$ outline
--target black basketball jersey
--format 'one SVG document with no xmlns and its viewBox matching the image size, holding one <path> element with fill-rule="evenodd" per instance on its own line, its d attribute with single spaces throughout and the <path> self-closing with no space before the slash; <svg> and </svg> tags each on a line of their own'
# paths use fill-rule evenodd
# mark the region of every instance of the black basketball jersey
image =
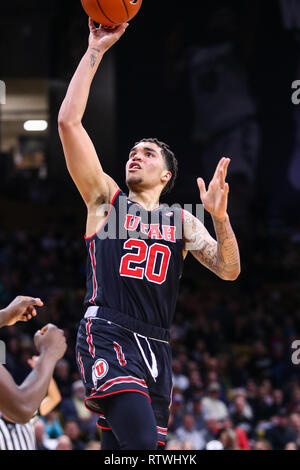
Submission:
<svg viewBox="0 0 300 470">
<path fill-rule="evenodd" d="M 147 211 L 140 205 L 130 200 L 120 189 L 116 194 L 110 206 L 106 208 L 107 215 L 103 225 L 94 236 L 85 239 L 88 251 L 87 270 L 87 290 L 85 300 L 85 306 L 100 306 L 116 310 L 143 322 L 164 328 L 169 329 L 173 320 L 183 266 L 183 210 L 178 207 L 161 206 L 153 211 Z"/>
</svg>

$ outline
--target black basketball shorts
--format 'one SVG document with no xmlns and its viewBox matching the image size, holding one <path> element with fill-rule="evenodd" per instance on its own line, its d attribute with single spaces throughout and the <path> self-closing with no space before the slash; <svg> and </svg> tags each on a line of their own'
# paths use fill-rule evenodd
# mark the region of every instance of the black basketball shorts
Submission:
<svg viewBox="0 0 300 470">
<path fill-rule="evenodd" d="M 90 307 L 85 317 L 80 324 L 77 337 L 76 352 L 77 363 L 86 391 L 85 407 L 99 415 L 98 426 L 103 429 L 110 429 L 105 417 L 101 402 L 104 397 L 126 392 L 134 392 L 143 394 L 149 399 L 157 422 L 158 442 L 165 445 L 172 397 L 172 387 L 171 350 L 169 342 L 164 339 L 152 337 L 153 333 L 161 338 L 166 338 L 165 329 L 161 335 L 158 328 L 149 327 L 145 323 L 137 321 L 125 315 L 105 309 L 105 312 L 95 307 Z M 135 326 L 135 331 L 131 330 L 130 326 Z M 117 320 L 117 324 L 110 320 Z M 144 334 L 148 332 L 149 336 Z"/>
</svg>

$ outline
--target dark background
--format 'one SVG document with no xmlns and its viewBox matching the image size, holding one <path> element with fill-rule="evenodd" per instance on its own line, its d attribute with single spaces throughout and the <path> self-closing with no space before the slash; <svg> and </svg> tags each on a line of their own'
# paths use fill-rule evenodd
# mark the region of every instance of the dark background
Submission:
<svg viewBox="0 0 300 470">
<path fill-rule="evenodd" d="M 84 123 L 93 140 L 104 168 L 124 190 L 124 170 L 129 148 L 142 137 L 157 137 L 170 145 L 179 160 L 179 177 L 174 190 L 165 200 L 170 203 L 198 203 L 200 198 L 195 178 L 202 176 L 209 182 L 216 163 L 223 155 L 232 159 L 228 177 L 230 185 L 229 213 L 241 250 L 242 274 L 236 283 L 224 283 L 191 259 L 187 260 L 174 324 L 173 351 L 180 364 L 181 372 L 189 381 L 188 393 L 179 387 L 177 391 L 187 407 L 195 389 L 204 396 L 211 381 L 218 381 L 223 390 L 223 398 L 229 409 L 232 402 L 227 390 L 238 387 L 246 388 L 252 380 L 268 403 L 274 404 L 273 391 L 280 388 L 284 396 L 282 404 L 291 413 L 300 413 L 300 399 L 294 398 L 300 390 L 299 369 L 291 363 L 291 344 L 300 334 L 300 280 L 299 273 L 300 251 L 300 174 L 292 170 L 299 159 L 300 107 L 292 103 L 292 81 L 299 79 L 300 6 L 298 1 L 253 0 L 197 2 L 197 8 L 188 2 L 144 0 L 142 8 L 120 41 L 106 56 L 95 79 Z M 4 306 L 16 295 L 22 293 L 41 297 L 48 305 L 30 325 L 2 331 L 9 345 L 9 367 L 19 383 L 29 371 L 25 360 L 31 353 L 27 335 L 49 320 L 64 328 L 68 337 L 69 349 L 66 357 L 70 367 L 68 379 L 61 381 L 64 398 L 70 399 L 72 381 L 79 378 L 74 359 L 74 348 L 77 326 L 82 315 L 85 275 L 85 248 L 82 236 L 85 229 L 85 208 L 67 172 L 57 130 L 57 115 L 68 84 L 87 45 L 88 32 L 87 19 L 78 0 L 51 0 L 51 2 L 23 1 L 6 2 L 1 6 L 0 29 L 0 79 L 19 78 L 47 78 L 50 114 L 50 131 L 45 143 L 48 178 L 41 180 L 35 171 L 20 172 L 5 163 L 0 174 L 1 217 L 0 238 L 0 302 Z M 254 416 L 248 436 L 253 447 L 261 421 L 272 419 L 271 411 L 261 412 L 259 398 L 251 404 Z M 196 364 L 198 388 L 192 383 L 191 362 Z M 213 235 L 210 217 L 206 214 L 206 224 Z"/>
</svg>

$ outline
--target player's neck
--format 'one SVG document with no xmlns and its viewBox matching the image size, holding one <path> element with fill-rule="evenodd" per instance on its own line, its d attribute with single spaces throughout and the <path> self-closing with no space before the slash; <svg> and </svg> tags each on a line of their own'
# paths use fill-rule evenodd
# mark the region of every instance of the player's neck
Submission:
<svg viewBox="0 0 300 470">
<path fill-rule="evenodd" d="M 139 204 L 144 207 L 147 211 L 151 211 L 159 207 L 160 206 L 160 202 L 159 198 L 160 194 L 156 194 L 155 190 L 149 191 L 138 192 L 132 191 L 130 189 L 129 195 L 130 196 L 128 196 L 130 200 Z"/>
</svg>

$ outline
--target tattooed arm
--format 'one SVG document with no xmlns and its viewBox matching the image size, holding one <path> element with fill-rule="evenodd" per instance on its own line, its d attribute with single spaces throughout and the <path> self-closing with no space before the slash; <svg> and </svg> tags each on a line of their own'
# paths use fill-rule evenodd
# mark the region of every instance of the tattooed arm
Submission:
<svg viewBox="0 0 300 470">
<path fill-rule="evenodd" d="M 202 264 L 224 280 L 236 280 L 240 273 L 240 261 L 238 245 L 233 231 L 230 224 L 228 215 L 223 221 L 213 218 L 217 241 L 212 237 L 202 223 L 198 219 L 188 212 L 184 210 L 184 228 L 185 250 L 185 256 L 189 250 L 195 258 Z"/>
<path fill-rule="evenodd" d="M 230 223 L 227 208 L 229 186 L 226 182 L 226 177 L 230 159 L 222 158 L 219 163 L 213 178 L 210 183 L 207 192 L 203 179 L 199 177 L 198 182 L 201 199 L 205 209 L 211 214 L 213 220 L 217 241 L 212 238 L 202 223 L 188 212 L 184 211 L 184 228 L 185 248 L 186 252 L 190 251 L 196 259 L 224 280 L 236 280 L 240 273 L 240 258 L 238 244 Z"/>
<path fill-rule="evenodd" d="M 127 27 L 127 23 L 121 25 L 109 31 L 102 28 L 96 28 L 91 18 L 89 24 L 90 31 L 89 46 L 78 67 L 72 79 L 58 117 L 59 132 L 62 143 L 69 172 L 88 208 L 92 207 L 100 200 L 103 202 L 110 202 L 117 189 L 117 185 L 109 176 L 105 174 L 100 163 L 94 146 L 90 138 L 82 125 L 82 119 L 86 108 L 92 81 L 105 53 L 113 44 L 117 42 L 124 33 Z"/>
</svg>

